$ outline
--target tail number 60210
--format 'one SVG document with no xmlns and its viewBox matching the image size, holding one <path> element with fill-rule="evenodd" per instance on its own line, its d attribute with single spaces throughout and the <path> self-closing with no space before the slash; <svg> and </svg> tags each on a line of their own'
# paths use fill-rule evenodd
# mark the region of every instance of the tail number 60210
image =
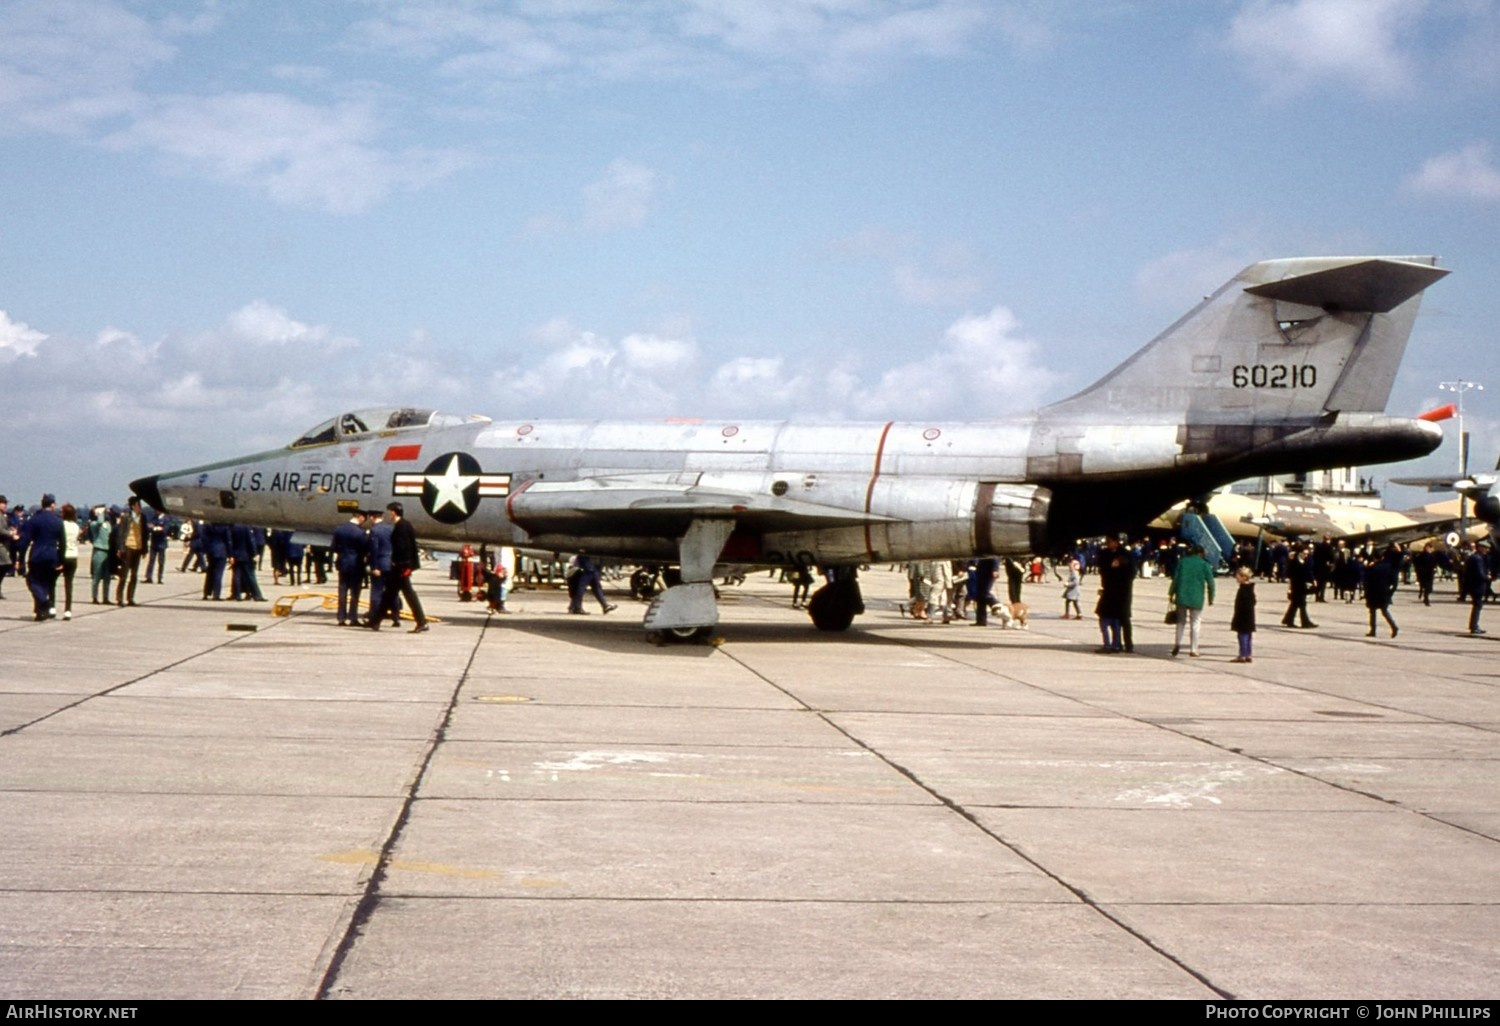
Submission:
<svg viewBox="0 0 1500 1026">
<path fill-rule="evenodd" d="M 1237 388 L 1303 389 L 1316 387 L 1317 379 L 1316 367 L 1312 365 L 1257 364 L 1250 365 L 1236 365 L 1232 372 L 1232 384 Z"/>
</svg>

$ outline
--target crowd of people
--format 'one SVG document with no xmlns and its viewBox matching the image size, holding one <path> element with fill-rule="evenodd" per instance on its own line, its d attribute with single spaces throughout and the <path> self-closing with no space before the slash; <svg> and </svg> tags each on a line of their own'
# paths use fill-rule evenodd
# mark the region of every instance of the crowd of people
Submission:
<svg viewBox="0 0 1500 1026">
<path fill-rule="evenodd" d="M 59 504 L 49 492 L 31 510 L 18 503 L 13 509 L 5 496 L 0 496 L 0 596 L 6 576 L 24 578 L 32 599 L 34 620 L 41 621 L 60 618 L 69 621 L 73 614 L 75 580 L 83 543 L 90 545 L 91 603 L 136 606 L 136 590 L 144 563 L 148 581 L 155 572 L 160 583 L 168 541 L 167 525 L 163 518 L 148 518 L 143 512 L 139 498 L 131 497 L 126 507 L 96 505 L 84 517 L 72 503 Z"/>
<path fill-rule="evenodd" d="M 392 503 L 383 511 L 359 511 L 334 533 L 331 547 L 300 545 L 291 531 L 267 531 L 246 525 L 183 521 L 145 508 L 139 497 L 131 496 L 124 507 L 97 505 L 83 515 L 70 503 L 59 505 L 49 493 L 31 510 L 0 495 L 0 600 L 7 576 L 24 579 L 32 600 L 34 620 L 73 619 L 75 577 L 83 544 L 90 546 L 90 603 L 136 607 L 139 584 L 164 584 L 168 547 L 174 537 L 185 545 L 180 571 L 203 574 L 202 600 L 265 601 L 256 573 L 269 552 L 274 584 L 326 583 L 331 569 L 339 576 L 339 624 L 379 629 L 384 621 L 399 625 L 403 609 L 414 619 L 413 632 L 427 632 L 429 623 L 409 577 L 421 563 L 414 530 L 404 517 L 401 503 Z M 503 611 L 503 582 L 491 567 L 493 605 Z M 367 588 L 371 594 L 368 615 L 359 614 L 359 598 Z"/>
<path fill-rule="evenodd" d="M 356 511 L 334 531 L 330 547 L 301 545 L 290 531 L 180 520 L 149 510 L 133 495 L 123 507 L 96 505 L 85 513 L 47 493 L 31 510 L 0 495 L 0 600 L 7 576 L 25 579 L 36 620 L 72 619 L 81 547 L 89 545 L 90 603 L 136 606 L 139 584 L 163 583 L 170 539 L 185 543 L 181 569 L 203 573 L 202 600 L 265 601 L 256 573 L 269 552 L 274 584 L 326 583 L 330 573 L 338 578 L 337 624 L 379 630 L 384 622 L 399 626 L 403 609 L 412 617 L 414 633 L 430 629 L 410 578 L 422 561 L 415 534 L 398 501 L 381 510 Z M 1317 542 L 1270 539 L 1264 545 L 1242 544 L 1226 555 L 1227 568 L 1238 584 L 1230 626 L 1239 638 L 1237 662 L 1251 662 L 1258 582 L 1286 585 L 1287 605 L 1279 623 L 1285 628 L 1316 629 L 1308 604 L 1362 601 L 1368 612 L 1368 636 L 1376 638 L 1382 621 L 1394 639 L 1400 631 L 1391 609 L 1399 584 L 1416 585 L 1416 600 L 1430 606 L 1439 576 L 1458 582 L 1457 599 L 1469 605 L 1468 632 L 1480 636 L 1483 606 L 1493 600 L 1494 554 L 1488 538 L 1454 548 L 1428 541 L 1417 548 L 1325 538 Z M 1216 571 L 1199 547 L 1165 540 L 1157 543 L 1118 536 L 1086 541 L 1051 566 L 1052 577 L 1062 585 L 1062 619 L 1081 619 L 1085 577 L 1098 576 L 1099 653 L 1133 653 L 1132 608 L 1135 579 L 1158 575 L 1169 578 L 1167 619 L 1177 625 L 1172 655 L 1200 656 L 1204 609 L 1216 600 Z M 924 624 L 968 621 L 983 627 L 997 616 L 1007 626 L 1027 623 L 1021 585 L 1042 583 L 1047 564 L 1037 556 L 907 563 L 910 615 Z M 506 612 L 507 568 L 467 547 L 457 563 L 460 598 L 480 598 L 491 612 Z M 602 594 L 599 563 L 581 552 L 566 567 L 570 613 L 584 613 L 584 598 L 591 593 L 605 613 L 617 608 Z M 806 607 L 814 579 L 811 566 L 783 572 L 793 586 L 793 608 Z M 360 598 L 369 592 L 368 613 L 360 613 Z"/>
<path fill-rule="evenodd" d="M 1081 619 L 1087 577 L 1098 576 L 1095 610 L 1101 637 L 1100 654 L 1133 653 L 1132 609 L 1135 580 L 1156 575 L 1169 579 L 1167 621 L 1176 627 L 1171 656 L 1200 657 L 1205 608 L 1214 604 L 1219 571 L 1227 570 L 1236 584 L 1230 628 L 1238 636 L 1236 662 L 1253 662 L 1253 636 L 1256 631 L 1257 582 L 1286 585 L 1287 605 L 1280 625 L 1303 630 L 1318 627 L 1308 613 L 1308 603 L 1362 602 L 1368 613 L 1367 637 L 1377 637 L 1382 622 L 1393 639 L 1400 631 L 1391 609 L 1399 585 L 1416 585 L 1416 600 L 1430 606 L 1438 577 L 1458 581 L 1457 600 L 1469 604 L 1468 633 L 1486 634 L 1480 623 L 1483 607 L 1494 600 L 1495 559 L 1488 538 L 1454 548 L 1428 541 L 1416 547 L 1324 538 L 1318 542 L 1269 539 L 1265 545 L 1244 544 L 1229 553 L 1222 567 L 1211 566 L 1201 547 L 1173 540 L 1132 542 L 1124 535 L 1081 542 L 1071 553 L 1050 561 L 1050 576 L 1061 588 L 1061 619 Z M 986 613 L 1021 606 L 1020 587 L 1047 581 L 1049 562 L 1039 556 L 965 561 L 920 561 L 907 564 L 909 609 L 915 619 L 930 623 L 969 619 L 968 609 L 976 609 L 975 625 L 985 625 Z M 1002 565 L 1008 581 L 1008 603 L 991 596 Z"/>
</svg>

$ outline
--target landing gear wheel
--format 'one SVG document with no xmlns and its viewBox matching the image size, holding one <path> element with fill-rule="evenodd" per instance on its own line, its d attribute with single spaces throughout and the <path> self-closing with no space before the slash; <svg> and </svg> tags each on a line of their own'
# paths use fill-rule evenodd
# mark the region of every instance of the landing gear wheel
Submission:
<svg viewBox="0 0 1500 1026">
<path fill-rule="evenodd" d="M 714 626 L 700 626 L 698 627 L 683 627 L 649 631 L 646 639 L 656 646 L 675 643 L 684 643 L 711 639 L 714 632 Z"/>
<path fill-rule="evenodd" d="M 814 592 L 806 607 L 810 617 L 817 628 L 826 631 L 844 631 L 850 627 L 855 616 L 864 609 L 857 583 L 851 581 L 825 584 Z"/>
</svg>

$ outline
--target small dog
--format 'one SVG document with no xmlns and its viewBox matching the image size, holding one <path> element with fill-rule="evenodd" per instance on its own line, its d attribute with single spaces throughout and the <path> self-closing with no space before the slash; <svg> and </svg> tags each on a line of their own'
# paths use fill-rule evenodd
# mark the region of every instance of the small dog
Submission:
<svg viewBox="0 0 1500 1026">
<path fill-rule="evenodd" d="M 992 615 L 996 618 L 1002 628 L 1027 629 L 1028 608 L 1025 604 L 1020 602 L 1009 604 L 1002 602 L 997 602 L 993 607 Z"/>
</svg>

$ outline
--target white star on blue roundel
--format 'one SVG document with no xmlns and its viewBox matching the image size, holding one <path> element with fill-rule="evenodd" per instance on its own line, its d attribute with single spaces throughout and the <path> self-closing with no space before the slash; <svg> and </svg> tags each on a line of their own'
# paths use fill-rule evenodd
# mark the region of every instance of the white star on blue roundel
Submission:
<svg viewBox="0 0 1500 1026">
<path fill-rule="evenodd" d="M 423 473 L 397 473 L 393 482 L 393 494 L 404 496 L 419 496 L 422 508 L 434 519 L 444 524 L 456 524 L 467 520 L 477 509 L 482 498 L 489 497 L 505 497 L 509 490 L 509 474 L 485 474 L 476 459 L 467 453 L 454 452 L 441 455 L 428 464 Z"/>
</svg>

